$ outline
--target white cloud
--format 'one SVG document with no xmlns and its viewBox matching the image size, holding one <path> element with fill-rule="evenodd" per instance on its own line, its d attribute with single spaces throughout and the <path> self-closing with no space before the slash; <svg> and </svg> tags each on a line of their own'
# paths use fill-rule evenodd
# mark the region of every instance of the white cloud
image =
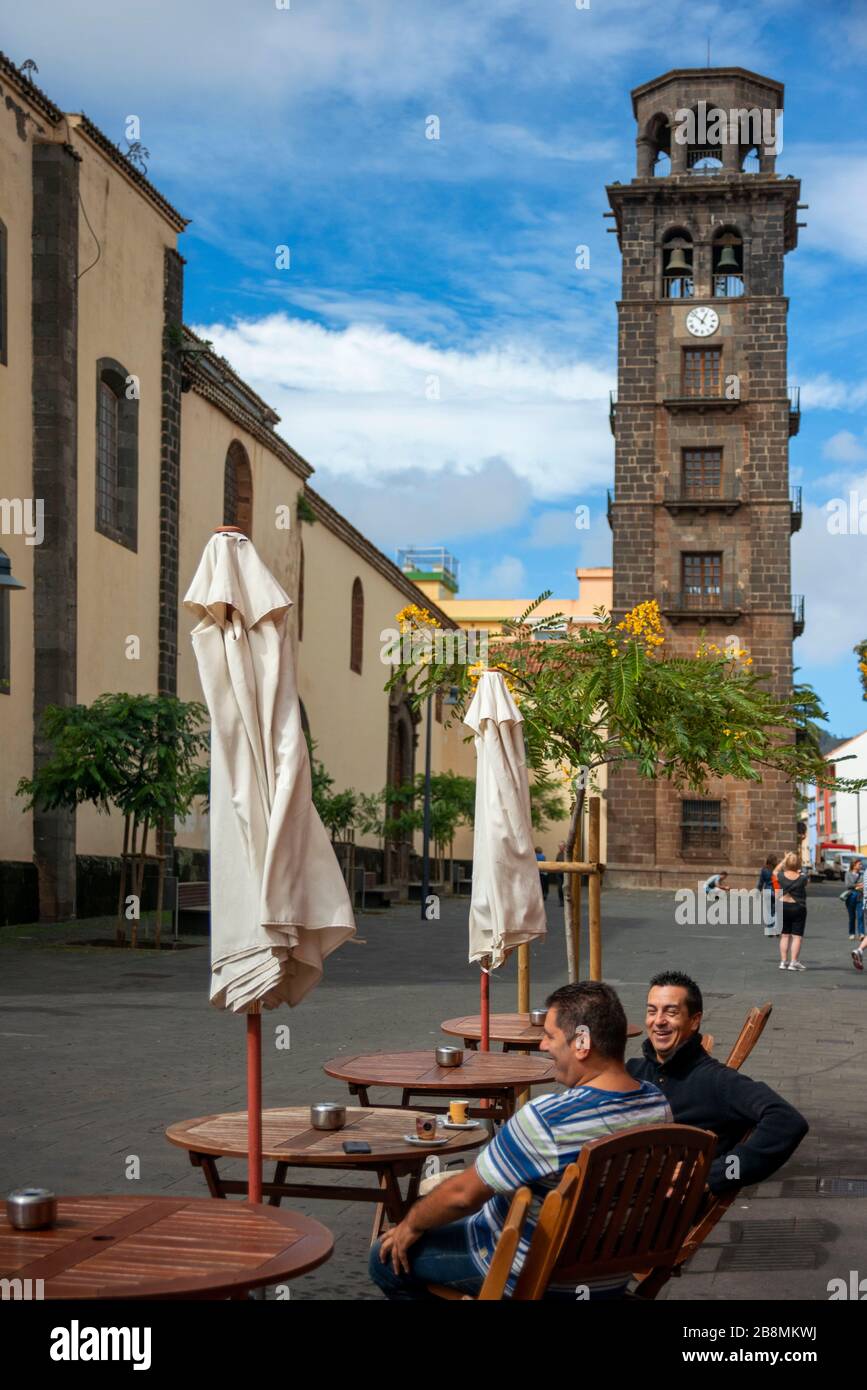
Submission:
<svg viewBox="0 0 867 1390">
<path fill-rule="evenodd" d="M 849 431 L 843 430 L 830 437 L 824 444 L 822 450 L 823 457 L 832 461 L 849 464 L 855 464 L 867 461 L 867 446 Z"/>
<path fill-rule="evenodd" d="M 463 351 L 445 349 L 367 324 L 357 324 L 338 331 L 278 314 L 229 326 L 209 325 L 198 329 L 282 415 L 281 431 L 300 452 L 331 478 L 369 484 L 412 472 L 478 475 L 494 459 L 503 464 L 539 499 L 579 498 L 611 477 L 613 451 L 607 418 L 607 395 L 614 378 L 592 362 L 558 357 L 529 342 L 510 341 Z"/>
<path fill-rule="evenodd" d="M 526 567 L 519 557 L 506 555 L 490 568 L 478 561 L 472 561 L 462 567 L 460 596 L 468 598 L 528 598 Z"/>
<path fill-rule="evenodd" d="M 819 249 L 858 263 L 867 262 L 867 240 L 863 234 L 867 221 L 867 151 L 862 143 L 848 145 L 837 142 L 832 150 L 827 143 L 786 148 L 786 164 L 801 178 L 804 197 L 810 208 L 806 214 L 807 232 L 802 244 L 807 251 Z"/>
<path fill-rule="evenodd" d="M 800 398 L 802 409 L 850 410 L 858 409 L 867 403 L 867 382 L 852 384 L 833 378 L 827 373 L 821 373 L 815 377 L 802 383 Z"/>
<path fill-rule="evenodd" d="M 795 537 L 793 547 L 793 588 L 806 595 L 806 630 L 795 646 L 795 663 L 825 667 L 849 656 L 855 644 L 864 638 L 867 626 L 864 614 L 864 597 L 867 593 L 867 473 L 850 476 L 844 480 L 837 495 L 848 502 L 850 492 L 855 492 L 858 503 L 864 501 L 865 533 L 833 534 L 830 525 L 832 518 L 827 506 L 805 506 L 801 533 Z"/>
</svg>

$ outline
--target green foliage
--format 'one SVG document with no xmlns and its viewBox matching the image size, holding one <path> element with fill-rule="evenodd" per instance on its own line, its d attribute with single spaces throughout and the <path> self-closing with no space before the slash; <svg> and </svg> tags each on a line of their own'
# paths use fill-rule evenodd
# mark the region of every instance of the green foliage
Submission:
<svg viewBox="0 0 867 1390">
<path fill-rule="evenodd" d="M 299 522 L 303 522 L 309 524 L 315 524 L 317 518 L 309 500 L 302 491 L 298 496 L 296 508 L 296 515 Z"/>
<path fill-rule="evenodd" d="M 783 699 L 767 688 L 766 678 L 754 672 L 747 653 L 727 654 L 699 639 L 695 657 L 666 656 L 659 612 L 654 602 L 639 606 L 619 626 L 600 608 L 594 624 L 575 628 L 559 613 L 537 622 L 532 615 L 547 595 L 541 595 L 515 623 L 505 623 L 502 637 L 489 639 L 488 666 L 502 668 L 522 712 L 529 765 L 539 773 L 556 765 L 568 776 L 607 765 L 633 761 L 644 778 L 663 778 L 703 793 L 711 777 L 729 776 L 758 783 L 767 769 L 777 769 L 794 781 L 826 781 L 829 771 L 812 738 L 802 736 L 810 721 L 822 717 L 817 699 L 803 688 Z M 455 686 L 458 699 L 450 717 L 462 720 L 474 692 L 476 673 L 465 666 L 431 662 L 414 666 L 406 662 L 395 667 L 387 687 L 402 683 L 416 708 L 437 688 Z M 839 780 L 837 786 L 853 790 L 856 784 Z"/>
<path fill-rule="evenodd" d="M 858 666 L 864 700 L 867 700 L 867 639 L 855 646 L 854 651 L 858 658 Z"/>
</svg>

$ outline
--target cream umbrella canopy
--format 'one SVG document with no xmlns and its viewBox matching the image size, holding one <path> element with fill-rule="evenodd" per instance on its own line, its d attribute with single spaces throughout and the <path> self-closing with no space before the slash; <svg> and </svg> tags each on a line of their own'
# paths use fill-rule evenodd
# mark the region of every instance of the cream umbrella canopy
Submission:
<svg viewBox="0 0 867 1390">
<path fill-rule="evenodd" d="M 482 1048 L 488 1050 L 488 1015 L 489 971 L 500 966 L 511 949 L 546 935 L 546 918 L 533 840 L 529 786 L 522 727 L 523 719 L 500 671 L 484 671 L 463 722 L 473 731 L 477 759 L 472 888 L 469 922 L 469 961 L 478 961 L 482 969 Z"/>
<path fill-rule="evenodd" d="M 212 1004 L 248 1015 L 248 1064 L 256 1048 L 260 1009 L 298 1003 L 319 983 L 326 957 L 356 931 L 347 889 L 326 831 L 314 807 L 309 757 L 302 727 L 287 616 L 292 603 L 258 555 L 251 541 L 236 528 L 222 528 L 209 541 L 183 603 L 200 619 L 191 636 L 211 723 L 210 835 Z M 252 1123 L 261 1111 L 261 1095 L 251 1071 L 248 1076 L 248 1113 Z M 252 1142 L 250 1196 L 253 1201 L 255 1146 Z"/>
</svg>

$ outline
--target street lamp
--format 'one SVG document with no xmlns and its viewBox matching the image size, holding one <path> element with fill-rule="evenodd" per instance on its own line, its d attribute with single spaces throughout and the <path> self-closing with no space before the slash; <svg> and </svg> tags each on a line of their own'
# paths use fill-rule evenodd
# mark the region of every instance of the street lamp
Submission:
<svg viewBox="0 0 867 1390">
<path fill-rule="evenodd" d="M 430 885 L 430 841 L 431 819 L 431 756 L 433 693 L 427 696 L 426 716 L 425 771 L 423 813 L 423 852 L 420 920 L 426 921 L 426 908 Z M 457 703 L 458 688 L 453 686 L 443 700 L 443 704 L 453 706 Z"/>
<path fill-rule="evenodd" d="M 15 590 L 23 590 L 26 586 L 12 575 L 11 568 L 11 562 L 6 552 L 0 549 L 0 589 Z"/>
</svg>

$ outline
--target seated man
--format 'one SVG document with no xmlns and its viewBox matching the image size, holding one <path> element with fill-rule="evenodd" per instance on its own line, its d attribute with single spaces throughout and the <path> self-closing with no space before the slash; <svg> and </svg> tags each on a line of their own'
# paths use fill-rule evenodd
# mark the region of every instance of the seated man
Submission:
<svg viewBox="0 0 867 1390">
<path fill-rule="evenodd" d="M 472 1295 L 480 1289 L 516 1189 L 528 1185 L 534 1197 L 506 1290 L 511 1294 L 526 1254 L 542 1200 L 558 1183 L 563 1170 L 578 1157 L 585 1142 L 640 1125 L 671 1122 L 669 1107 L 655 1085 L 632 1080 L 624 1067 L 627 1021 L 616 991 L 603 983 L 587 981 L 561 987 L 549 997 L 541 1049 L 554 1063 L 556 1079 L 568 1089 L 540 1096 L 519 1109 L 476 1159 L 474 1166 L 444 1181 L 412 1207 L 404 1219 L 371 1248 L 370 1275 L 390 1299 L 425 1299 L 427 1283 L 447 1284 Z M 618 1277 L 589 1285 L 589 1297 L 615 1296 L 629 1282 Z M 558 1293 L 574 1302 L 574 1286 Z"/>
<path fill-rule="evenodd" d="M 707 1055 L 702 1045 L 700 1029 L 703 1006 L 701 990 L 689 976 L 675 970 L 658 973 L 650 982 L 646 1018 L 648 1037 L 643 1046 L 643 1055 L 626 1063 L 631 1076 L 658 1085 L 669 1101 L 676 1122 L 711 1130 L 719 1141 L 708 1179 L 709 1190 L 717 1195 L 766 1179 L 789 1158 L 809 1130 L 805 1118 L 764 1083 L 756 1082 Z M 752 1132 L 744 1141 L 743 1134 L 751 1128 Z"/>
</svg>

